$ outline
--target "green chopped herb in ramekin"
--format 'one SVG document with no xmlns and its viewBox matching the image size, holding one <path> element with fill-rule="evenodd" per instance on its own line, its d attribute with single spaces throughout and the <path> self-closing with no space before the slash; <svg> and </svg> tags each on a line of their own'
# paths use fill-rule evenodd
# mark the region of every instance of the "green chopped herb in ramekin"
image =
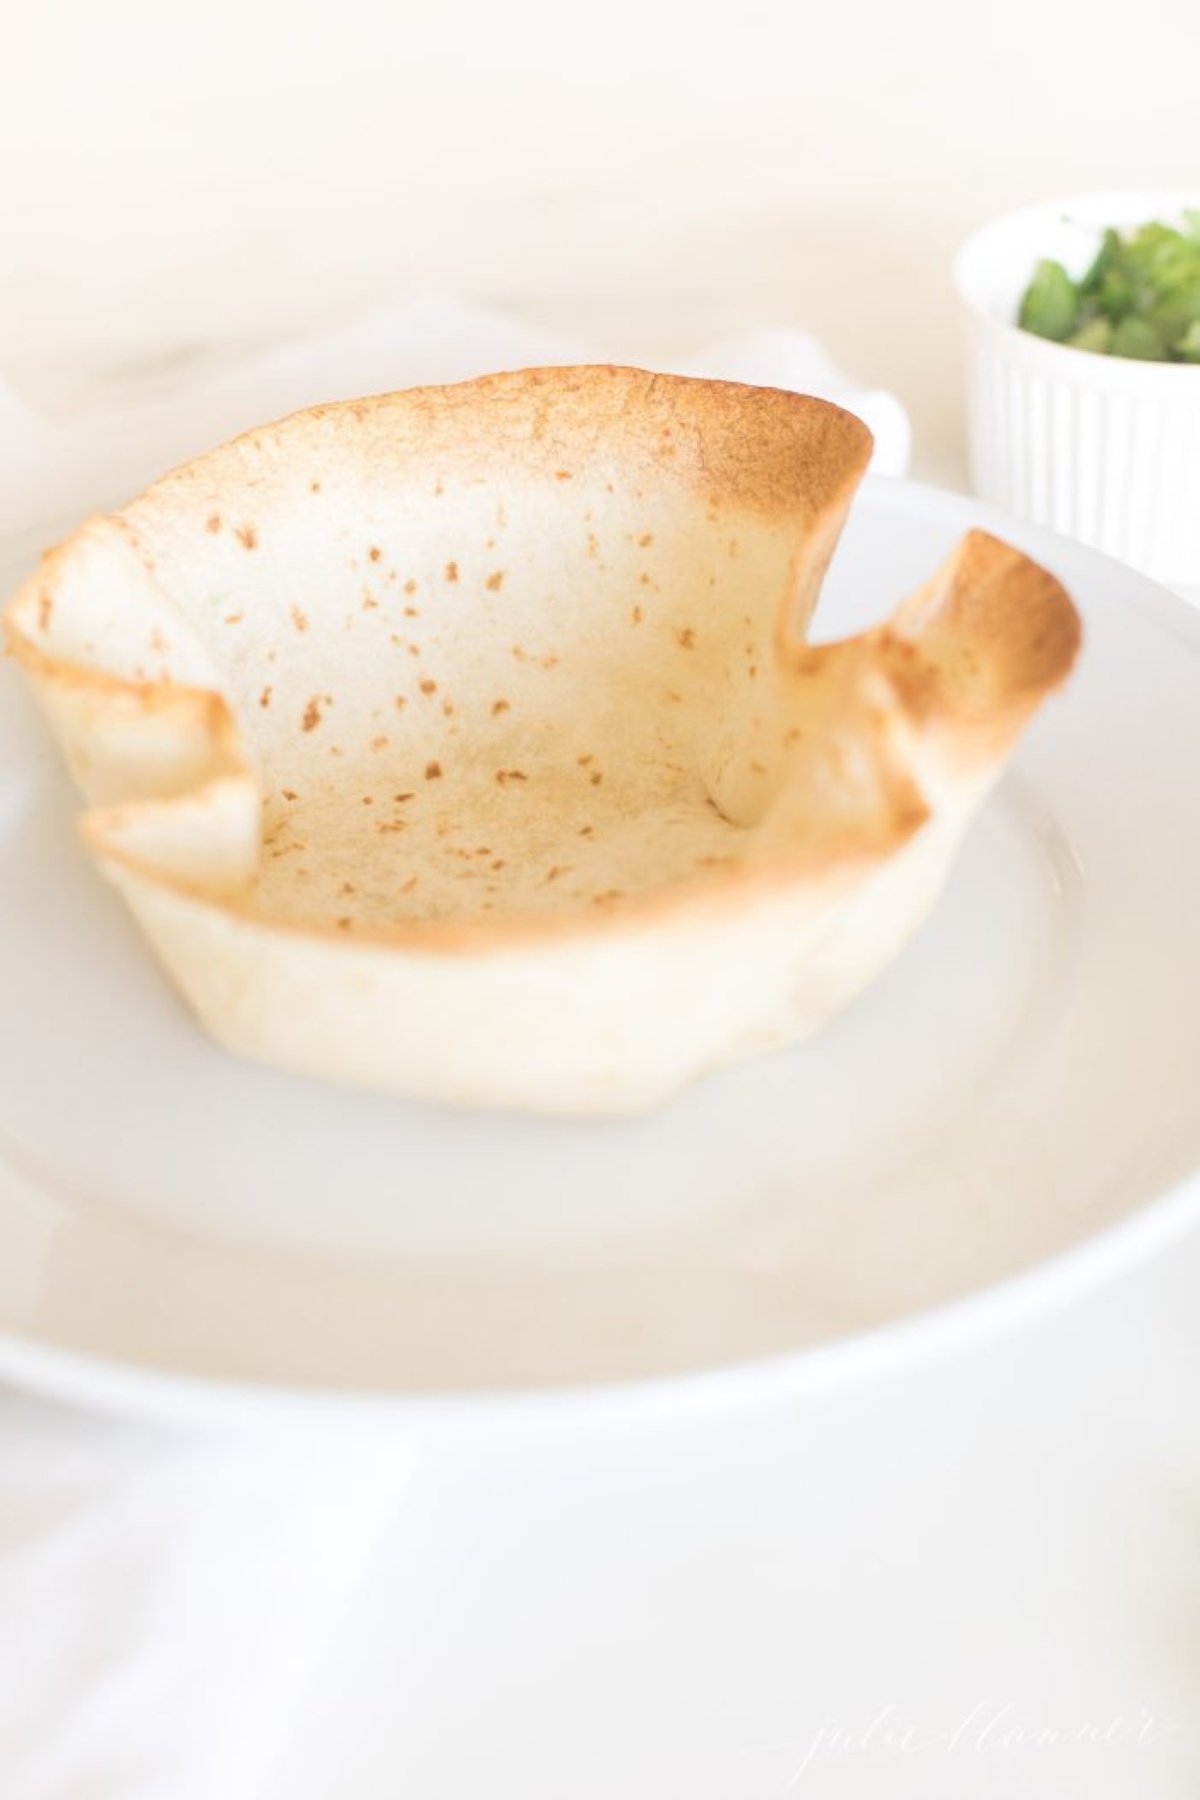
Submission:
<svg viewBox="0 0 1200 1800">
<path fill-rule="evenodd" d="M 1107 229 L 1093 263 L 1081 280 L 1075 281 L 1058 261 L 1040 260 L 1020 304 L 1019 327 L 1047 339 L 1092 352 L 1149 361 L 1200 363 L 1200 210 L 1186 210 L 1181 229 L 1155 221 L 1128 230 Z"/>
</svg>

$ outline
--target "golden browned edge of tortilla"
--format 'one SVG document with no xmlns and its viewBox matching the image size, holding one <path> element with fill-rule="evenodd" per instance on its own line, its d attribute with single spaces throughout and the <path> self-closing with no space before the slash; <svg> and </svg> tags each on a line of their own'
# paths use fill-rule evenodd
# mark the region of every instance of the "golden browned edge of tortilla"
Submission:
<svg viewBox="0 0 1200 1800">
<path fill-rule="evenodd" d="M 693 444 L 692 473 L 709 498 L 777 516 L 797 508 L 810 513 L 807 549 L 777 612 L 774 649 L 782 667 L 812 676 L 840 645 L 808 646 L 792 623 L 819 587 L 871 452 L 871 435 L 861 420 L 828 402 L 779 390 L 598 365 L 521 371 L 308 408 L 241 436 L 168 473 L 114 517 L 120 523 L 244 449 L 300 451 L 322 420 L 338 414 L 385 431 L 388 411 L 400 405 L 425 415 L 441 453 L 463 448 L 453 420 L 486 397 L 523 404 L 547 390 L 553 398 L 555 430 L 574 423 L 583 449 L 616 420 L 648 456 L 663 449 L 663 416 L 706 428 L 705 441 Z M 139 684 L 45 653 L 23 627 L 21 615 L 39 606 L 90 520 L 47 555 L 3 616 L 8 648 L 32 678 L 60 691 L 84 688 L 132 709 L 203 720 L 212 748 L 213 775 L 181 794 L 91 809 L 78 821 L 81 835 L 96 859 L 251 928 L 337 943 L 344 951 L 384 946 L 413 952 L 478 953 L 580 937 L 612 938 L 653 928 L 666 918 L 696 926 L 801 883 L 835 894 L 901 848 L 929 818 L 930 810 L 912 775 L 895 760 L 888 774 L 889 810 L 882 822 L 799 852 L 678 880 L 598 910 L 358 927 L 351 938 L 335 926 L 271 916 L 236 894 L 215 894 L 111 844 L 111 833 L 131 818 L 206 801 L 231 777 L 253 780 L 233 714 L 217 692 L 167 683 Z M 862 657 L 887 676 L 913 724 L 937 737 L 946 773 L 965 777 L 1000 756 L 1042 699 L 1067 680 L 1081 643 L 1081 622 L 1064 588 L 1049 572 L 1000 540 L 973 529 L 935 576 L 881 624 L 857 640 Z M 921 632 L 936 620 L 970 637 L 991 672 L 994 701 L 980 710 L 921 654 Z M 532 433 L 514 428 L 514 438 L 526 447 L 539 441 L 536 419 Z M 643 422 L 630 407 L 655 398 Z"/>
</svg>

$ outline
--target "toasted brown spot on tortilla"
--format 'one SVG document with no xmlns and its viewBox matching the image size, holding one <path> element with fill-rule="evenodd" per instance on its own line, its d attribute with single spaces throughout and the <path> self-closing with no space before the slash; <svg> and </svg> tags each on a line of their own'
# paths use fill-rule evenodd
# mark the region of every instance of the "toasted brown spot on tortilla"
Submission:
<svg viewBox="0 0 1200 1800">
<path fill-rule="evenodd" d="M 299 634 L 308 630 L 309 624 L 307 616 L 299 606 L 294 604 L 290 609 L 290 615 L 294 628 Z"/>
<path fill-rule="evenodd" d="M 320 724 L 322 716 L 319 696 L 312 696 L 308 702 L 302 718 L 302 731 L 311 732 Z"/>
<path fill-rule="evenodd" d="M 370 546 L 368 552 L 369 560 L 374 563 L 380 561 L 382 556 L 382 550 L 377 546 Z"/>
<path fill-rule="evenodd" d="M 261 708 L 265 708 L 269 707 L 273 690 L 272 685 L 267 685 L 262 690 L 259 697 L 259 704 Z"/>
<path fill-rule="evenodd" d="M 441 778 L 443 772 L 440 763 L 435 760 L 427 763 L 424 770 L 424 777 L 427 781 Z"/>
<path fill-rule="evenodd" d="M 222 524 L 220 514 L 214 513 L 207 518 L 205 528 L 207 532 L 214 534 L 220 531 Z"/>
<path fill-rule="evenodd" d="M 517 769 L 510 770 L 497 770 L 495 776 L 496 782 L 503 787 L 512 782 L 526 782 L 529 778 L 524 771 Z"/>
<path fill-rule="evenodd" d="M 419 684 L 420 691 L 426 695 L 433 695 L 437 690 L 437 682 L 431 679 L 427 678 L 422 680 Z"/>
<path fill-rule="evenodd" d="M 510 702 L 502 698 L 494 701 L 492 705 L 491 710 L 493 716 L 498 716 L 510 710 Z"/>
<path fill-rule="evenodd" d="M 677 640 L 681 647 L 689 650 L 695 647 L 696 635 L 694 629 L 690 627 L 684 627 L 677 632 Z"/>
<path fill-rule="evenodd" d="M 495 592 L 500 590 L 504 579 L 504 571 L 494 571 L 487 579 L 485 585 L 487 590 Z"/>
<path fill-rule="evenodd" d="M 451 560 L 445 565 L 444 576 L 445 580 L 450 583 L 458 582 L 459 577 L 459 573 L 457 561 Z"/>
<path fill-rule="evenodd" d="M 235 529 L 235 536 L 247 551 L 251 551 L 257 547 L 258 539 L 256 528 L 252 525 L 246 525 Z"/>
<path fill-rule="evenodd" d="M 44 634 L 48 631 L 53 617 L 54 601 L 49 593 L 42 591 L 39 596 L 38 605 L 38 628 Z"/>
</svg>

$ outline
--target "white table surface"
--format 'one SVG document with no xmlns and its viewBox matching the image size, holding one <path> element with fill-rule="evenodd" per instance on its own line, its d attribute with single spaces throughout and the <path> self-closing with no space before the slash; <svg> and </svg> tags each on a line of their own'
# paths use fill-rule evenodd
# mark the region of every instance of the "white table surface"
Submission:
<svg viewBox="0 0 1200 1800">
<path fill-rule="evenodd" d="M 632 1459 L 620 1433 L 501 1444 L 419 1467 L 378 1566 L 346 1619 L 274 1792 L 278 1800 L 392 1800 L 400 1794 L 447 1800 L 494 1794 L 506 1800 L 771 1800 L 806 1792 L 831 1800 L 988 1800 L 992 1797 L 1189 1800 L 1197 1791 L 1200 1648 L 1200 1240 L 1021 1335 L 918 1373 L 708 1431 L 686 1427 L 645 1439 Z"/>
</svg>

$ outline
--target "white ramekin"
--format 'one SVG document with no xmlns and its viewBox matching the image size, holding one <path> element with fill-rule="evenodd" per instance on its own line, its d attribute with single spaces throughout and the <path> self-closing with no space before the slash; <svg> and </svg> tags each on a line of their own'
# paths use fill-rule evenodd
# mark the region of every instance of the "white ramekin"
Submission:
<svg viewBox="0 0 1200 1800">
<path fill-rule="evenodd" d="M 1021 331 L 1015 323 L 1022 293 L 1040 257 L 1055 257 L 1075 276 L 1086 269 L 1098 245 L 1098 228 L 1177 219 L 1184 206 L 1200 206 L 1200 194 L 1179 192 L 1103 193 L 1042 204 L 1007 215 L 981 228 L 962 246 L 955 263 L 955 281 L 966 309 L 968 338 L 968 427 L 971 482 L 980 497 L 1102 549 L 1176 588 L 1200 589 L 1200 366 L 1141 362 L 1080 351 Z"/>
</svg>

